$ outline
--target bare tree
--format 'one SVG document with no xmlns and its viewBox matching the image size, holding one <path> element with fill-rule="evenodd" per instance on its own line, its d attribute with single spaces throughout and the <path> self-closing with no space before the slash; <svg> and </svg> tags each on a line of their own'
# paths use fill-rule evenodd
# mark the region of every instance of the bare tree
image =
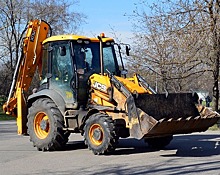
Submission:
<svg viewBox="0 0 220 175">
<path fill-rule="evenodd" d="M 219 18 L 219 0 L 179 0 L 177 1 L 167 0 L 156 2 L 148 5 L 147 1 L 142 1 L 142 9 L 146 8 L 151 9 L 151 13 L 146 13 L 145 10 L 141 11 L 137 8 L 134 15 L 139 21 L 135 27 L 136 31 L 136 41 L 137 51 L 131 61 L 134 64 L 139 64 L 142 68 L 146 67 L 154 70 L 157 74 L 161 83 L 162 89 L 166 89 L 176 91 L 181 91 L 188 90 L 195 87 L 195 84 L 201 84 L 201 78 L 205 83 L 204 75 L 207 75 L 207 72 L 213 73 L 214 86 L 214 90 L 213 94 L 216 99 L 216 104 L 215 108 L 217 111 L 218 105 L 219 91 L 218 87 L 219 67 L 219 53 L 220 49 L 219 44 L 219 27 L 220 23 Z"/>
<path fill-rule="evenodd" d="M 23 32 L 24 34 L 25 24 L 27 23 L 24 23 L 21 9 L 24 9 L 25 4 L 24 1 L 0 1 L 0 24 L 1 28 L 0 35 L 1 46 L 0 44 L 1 53 L 0 58 L 3 63 L 9 69 L 13 70 L 18 58 L 19 52 L 19 47 L 22 40 Z"/>
<path fill-rule="evenodd" d="M 36 0 L 34 1 L 29 3 L 28 8 L 28 18 L 31 19 L 40 18 L 38 19 L 43 19 L 49 23 L 52 27 L 53 31 L 54 34 L 75 33 L 78 29 L 80 25 L 84 20 L 86 17 L 83 13 L 75 12 L 71 10 L 71 7 L 73 7 L 77 5 L 78 1 L 76 0 L 69 1 L 67 0 L 58 0 L 60 1 L 54 0 L 46 0 L 48 1 L 40 0 Z"/>
<path fill-rule="evenodd" d="M 209 27 L 211 34 L 212 51 L 212 55 L 211 53 L 209 58 L 212 68 L 214 82 L 213 91 L 213 95 L 215 98 L 215 110 L 218 110 L 219 100 L 219 75 L 220 57 L 220 1 L 218 0 L 204 0 L 205 2 L 206 8 L 204 9 L 205 11 L 208 15 L 208 20 L 210 28 Z"/>
<path fill-rule="evenodd" d="M 11 80 L 13 75 L 14 70 L 20 53 L 20 48 L 26 29 L 27 22 L 32 19 L 42 19 L 48 22 L 52 27 L 53 33 L 57 34 L 69 32 L 70 33 L 76 32 L 80 25 L 86 17 L 81 13 L 76 12 L 71 9 L 79 2 L 76 0 L 70 1 L 66 0 L 62 0 L 58 1 L 54 0 L 46 0 L 48 1 L 40 0 L 0 0 L 0 64 L 4 70 L 4 72 L 8 72 L 8 76 L 3 77 Z M 7 93 L 7 89 L 10 87 L 5 87 L 3 92 Z M 1 85 L 6 79 L 0 79 Z"/>
<path fill-rule="evenodd" d="M 0 84 L 1 82 L 0 87 L 0 96 L 3 95 L 1 96 L 6 96 L 9 92 L 10 88 L 9 90 L 9 86 L 11 83 L 11 73 L 10 69 L 8 69 L 4 66 L 6 65 L 0 65 Z"/>
</svg>

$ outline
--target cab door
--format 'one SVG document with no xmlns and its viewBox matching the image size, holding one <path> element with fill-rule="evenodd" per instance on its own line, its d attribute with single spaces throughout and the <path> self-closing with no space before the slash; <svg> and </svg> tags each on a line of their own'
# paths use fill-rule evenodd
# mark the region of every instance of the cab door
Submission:
<svg viewBox="0 0 220 175">
<path fill-rule="evenodd" d="M 75 108 L 77 103 L 76 92 L 75 87 L 76 81 L 73 64 L 73 60 L 71 55 L 71 51 L 70 42 L 66 41 L 59 41 L 57 42 L 51 43 L 52 51 L 50 52 L 51 64 L 51 72 L 50 85 L 50 89 L 52 89 L 58 92 L 63 98 L 66 103 L 66 107 L 69 108 Z"/>
</svg>

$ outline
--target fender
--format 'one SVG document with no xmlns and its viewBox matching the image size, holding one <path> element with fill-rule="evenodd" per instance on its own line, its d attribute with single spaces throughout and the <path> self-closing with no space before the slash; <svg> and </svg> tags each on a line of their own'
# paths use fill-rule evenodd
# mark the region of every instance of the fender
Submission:
<svg viewBox="0 0 220 175">
<path fill-rule="evenodd" d="M 44 89 L 40 91 L 39 91 L 35 93 L 34 93 L 28 97 L 28 107 L 30 107 L 32 103 L 36 100 L 40 98 L 47 97 L 53 100 L 53 101 L 57 106 L 61 113 L 64 115 L 65 109 L 65 102 L 63 98 L 60 94 L 53 90 L 48 89 Z"/>
</svg>

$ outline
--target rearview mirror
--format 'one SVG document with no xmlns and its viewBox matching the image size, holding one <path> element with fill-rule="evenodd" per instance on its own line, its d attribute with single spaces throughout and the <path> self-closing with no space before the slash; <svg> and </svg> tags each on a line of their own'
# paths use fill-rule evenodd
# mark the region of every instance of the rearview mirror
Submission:
<svg viewBox="0 0 220 175">
<path fill-rule="evenodd" d="M 126 69 L 125 69 L 121 71 L 121 75 L 127 75 L 128 74 L 128 70 Z"/>
<path fill-rule="evenodd" d="M 129 50 L 130 52 L 130 48 L 127 44 L 126 46 L 126 55 L 129 56 L 130 55 Z"/>
</svg>

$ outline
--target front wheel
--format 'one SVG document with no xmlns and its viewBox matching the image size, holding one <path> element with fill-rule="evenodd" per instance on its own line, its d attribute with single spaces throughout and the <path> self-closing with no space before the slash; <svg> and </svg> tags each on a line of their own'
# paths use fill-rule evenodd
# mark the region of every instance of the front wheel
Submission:
<svg viewBox="0 0 220 175">
<path fill-rule="evenodd" d="M 84 136 L 85 144 L 88 145 L 88 148 L 93 151 L 93 152 L 95 155 L 104 154 L 108 152 L 114 151 L 117 142 L 117 138 L 115 132 L 113 121 L 108 115 L 100 113 L 96 113 L 96 114 L 91 115 L 87 120 L 84 127 Z"/>
<path fill-rule="evenodd" d="M 30 136 L 30 141 L 33 142 L 34 147 L 37 147 L 38 150 L 49 151 L 58 150 L 62 149 L 67 142 L 68 140 L 68 134 L 67 134 L 63 131 L 64 123 L 63 117 L 59 110 L 55 104 L 51 99 L 46 98 L 42 98 L 37 100 L 36 100 L 29 109 L 28 120 L 27 127 L 28 125 L 28 132 Z"/>
</svg>

